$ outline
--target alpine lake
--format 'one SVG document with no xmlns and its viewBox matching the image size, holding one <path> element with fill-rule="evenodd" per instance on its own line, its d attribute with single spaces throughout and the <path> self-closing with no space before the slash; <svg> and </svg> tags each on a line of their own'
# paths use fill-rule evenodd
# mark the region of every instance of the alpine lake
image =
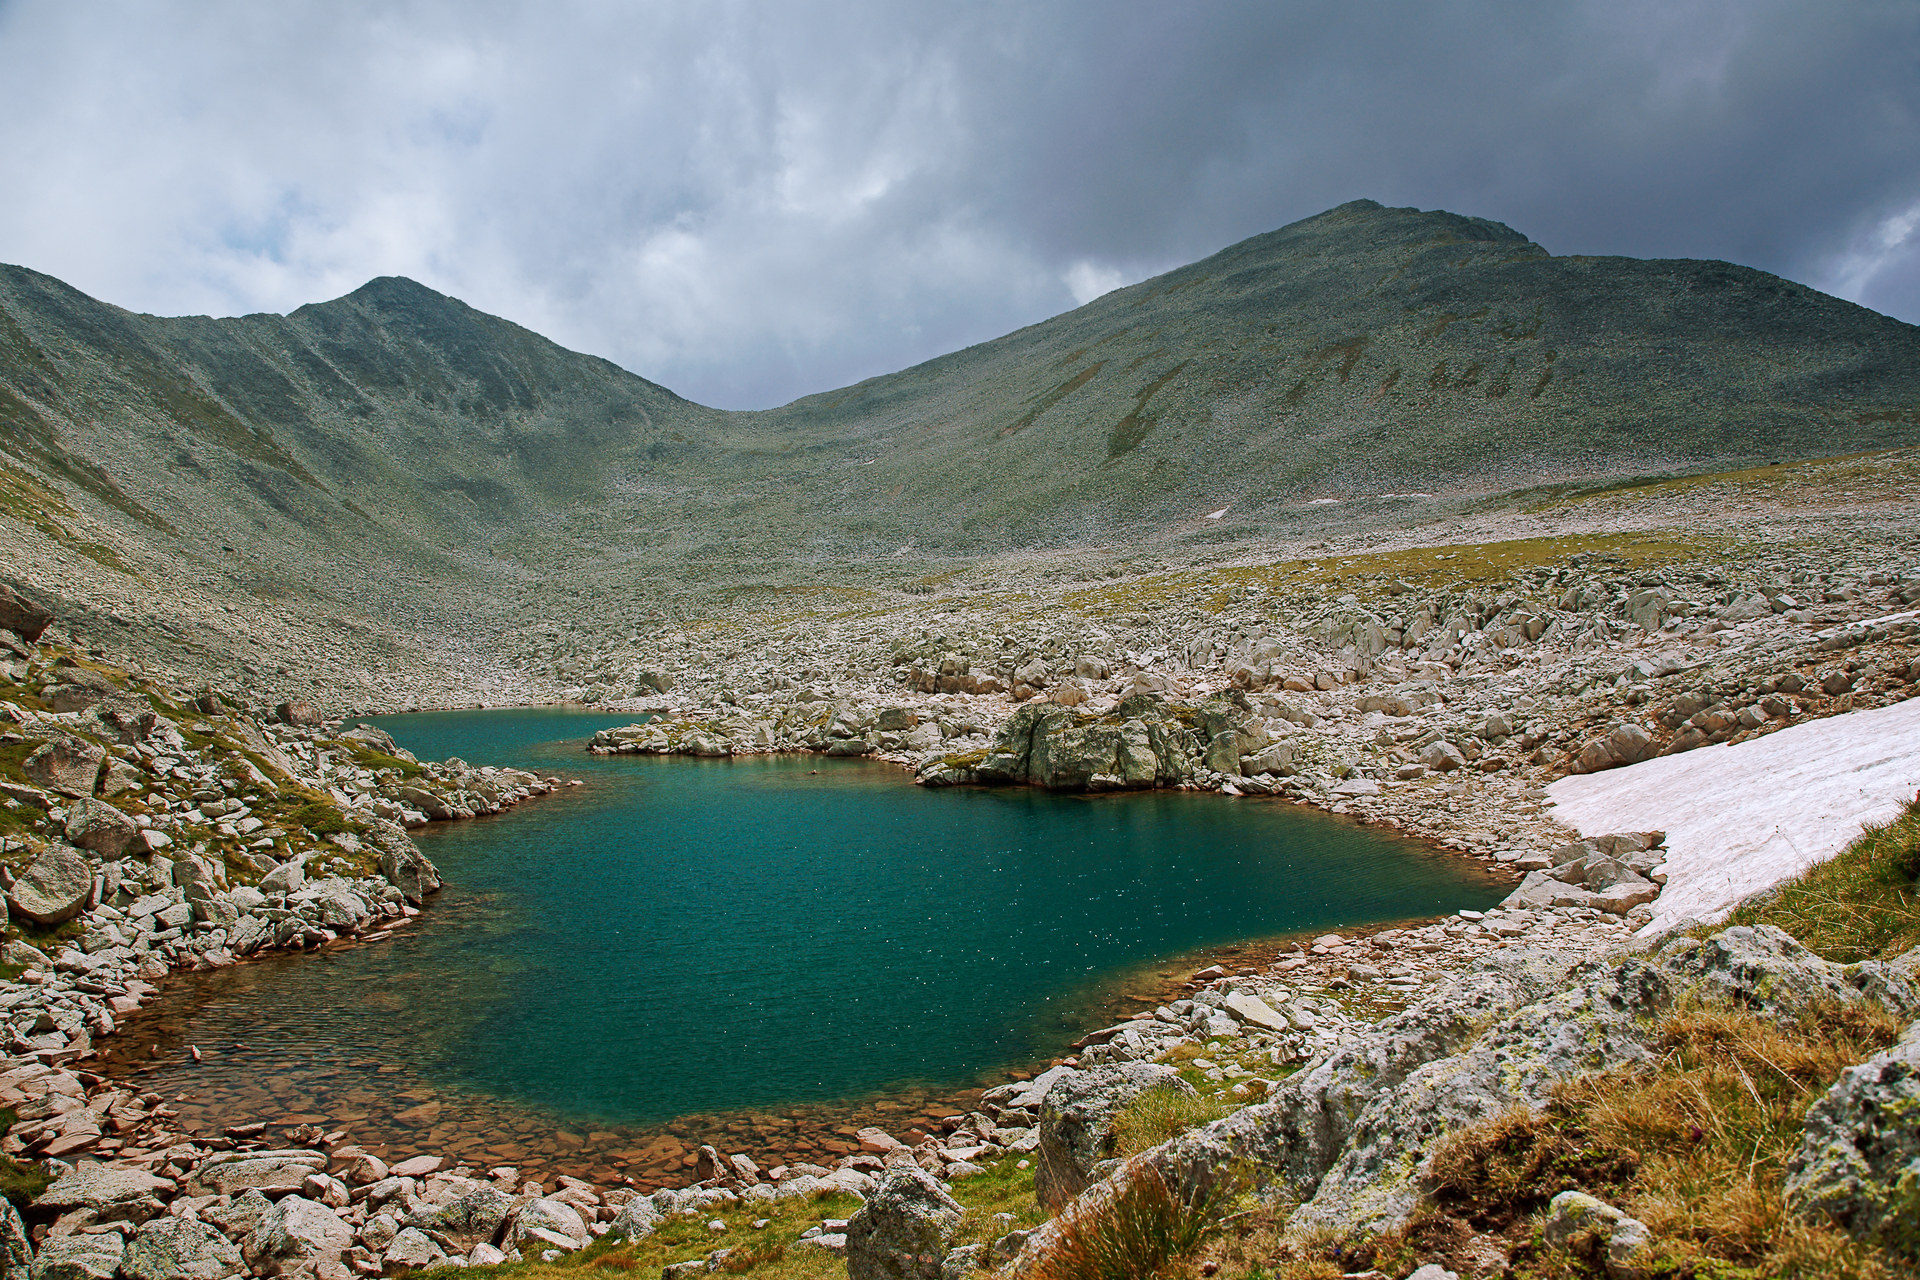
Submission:
<svg viewBox="0 0 1920 1280">
<path fill-rule="evenodd" d="M 1082 1033 L 1168 998 L 1201 962 L 1268 962 L 1284 938 L 1489 906 L 1507 889 L 1466 859 L 1285 801 L 1178 792 L 1066 795 L 1025 788 L 923 790 L 897 765 L 807 755 L 717 759 L 587 755 L 586 738 L 634 717 L 540 707 L 367 718 L 421 758 L 521 767 L 581 782 L 492 818 L 436 824 L 413 833 L 447 883 L 421 916 L 390 938 L 168 978 L 163 995 L 126 1023 L 98 1069 L 163 1094 L 204 1135 L 244 1122 L 316 1126 L 386 1157 L 432 1152 L 481 1168 L 499 1165 L 649 1186 L 683 1184 L 701 1142 L 771 1163 L 830 1160 L 855 1148 L 853 1129 L 875 1123 L 899 1135 L 969 1107 L 980 1089 L 1045 1066 Z"/>
</svg>

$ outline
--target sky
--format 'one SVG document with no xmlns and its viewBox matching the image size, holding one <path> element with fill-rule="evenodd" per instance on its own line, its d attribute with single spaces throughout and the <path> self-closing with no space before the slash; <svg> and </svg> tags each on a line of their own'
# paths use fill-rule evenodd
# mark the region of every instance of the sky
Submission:
<svg viewBox="0 0 1920 1280">
<path fill-rule="evenodd" d="M 282 311 L 345 294 L 377 275 L 404 275 L 719 408 L 766 408 L 987 340 L 1246 238 L 1356 198 L 1493 218 L 1557 253 L 1720 258 L 1773 272 L 1920 323 L 1920 0 L 1315 3 L 1137 0 L 926 3 L 543 0 L 539 2 L 0 0 L 0 255 L 132 310 L 168 315 Z"/>
</svg>

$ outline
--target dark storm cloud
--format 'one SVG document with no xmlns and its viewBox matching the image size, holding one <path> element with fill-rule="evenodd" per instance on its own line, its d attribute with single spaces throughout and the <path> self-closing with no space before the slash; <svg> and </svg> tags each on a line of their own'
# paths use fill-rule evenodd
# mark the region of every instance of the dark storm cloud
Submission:
<svg viewBox="0 0 1920 1280">
<path fill-rule="evenodd" d="M 406 274 L 713 404 L 757 407 L 894 369 L 1045 317 L 1107 289 L 1358 196 L 1506 221 L 1555 252 L 1720 257 L 1775 271 L 1914 321 L 1920 315 L 1920 4 L 1273 4 L 1017 3 L 958 6 L 832 4 L 54 4 L 0 4 L 0 147 L 13 188 L 0 206 L 0 257 L 50 272 L 112 302 L 161 313 L 279 310 L 346 292 L 377 274 Z"/>
</svg>

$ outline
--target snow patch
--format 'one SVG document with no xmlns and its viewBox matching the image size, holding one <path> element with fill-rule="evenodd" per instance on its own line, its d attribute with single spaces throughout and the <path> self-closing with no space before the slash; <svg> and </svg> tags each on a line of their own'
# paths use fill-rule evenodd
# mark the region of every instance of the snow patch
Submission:
<svg viewBox="0 0 1920 1280">
<path fill-rule="evenodd" d="M 1742 900 L 1841 852 L 1867 825 L 1893 820 L 1920 787 L 1920 697 L 1885 708 L 1853 712 L 1801 724 L 1737 744 L 1710 746 L 1617 769 L 1562 779 L 1548 788 L 1554 817 L 1584 836 L 1636 830 L 1665 830 L 1668 883 L 1643 934 L 1663 931 L 1687 917 L 1717 922 Z"/>
</svg>

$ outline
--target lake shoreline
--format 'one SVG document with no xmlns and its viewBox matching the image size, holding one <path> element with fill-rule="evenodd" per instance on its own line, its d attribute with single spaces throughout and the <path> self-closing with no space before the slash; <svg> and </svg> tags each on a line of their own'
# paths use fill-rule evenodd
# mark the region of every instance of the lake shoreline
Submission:
<svg viewBox="0 0 1920 1280">
<path fill-rule="evenodd" d="M 886 1088 L 829 1102 L 794 1104 L 771 1104 L 772 1111 L 802 1109 L 815 1113 L 814 1128 L 843 1130 L 869 1127 L 870 1122 L 884 1124 L 888 1119 L 884 1103 L 906 1108 L 923 1119 L 930 1114 L 928 1099 L 937 1097 L 945 1100 L 946 1115 L 963 1114 L 990 1084 L 984 1083 L 966 1087 L 940 1086 Z M 1276 956 L 1286 941 L 1304 942 L 1310 932 L 1291 931 L 1281 934 L 1266 932 L 1178 953 L 1173 957 L 1140 962 L 1133 968 L 1152 969 L 1173 966 L 1191 971 L 1201 971 L 1218 962 L 1225 962 L 1237 972 L 1243 971 L 1248 953 L 1257 950 Z M 686 1137 L 717 1138 L 727 1125 L 744 1116 L 766 1112 L 770 1106 L 765 1104 L 734 1113 L 719 1113 L 713 1123 L 702 1132 L 688 1132 L 688 1121 L 702 1119 L 702 1113 L 678 1116 L 655 1125 L 641 1127 L 642 1133 L 657 1136 L 679 1126 Z M 990 1069 L 996 1078 L 1017 1081 L 1056 1065 L 1073 1060 L 1072 1038 L 1064 1035 L 1051 1051 L 1023 1066 L 1006 1070 Z M 1123 1005 L 1140 1003 L 1136 992 L 1144 985 L 1129 978 L 1115 978 L 1103 1004 L 1117 1015 Z M 1167 999 L 1193 989 L 1188 975 L 1167 974 L 1160 984 L 1158 994 Z M 315 949 L 310 955 L 331 957 L 360 943 L 343 939 Z M 1416 840 L 1426 853 L 1442 855 L 1450 860 L 1461 858 L 1459 852 L 1413 837 L 1397 837 Z M 1358 930 L 1349 929 L 1349 936 L 1362 937 L 1390 926 L 1378 923 Z M 769 1149 L 741 1151 L 757 1160 L 779 1154 Z M 266 1118 L 252 1115 L 229 1118 L 235 1127 Z M 841 1112 L 843 1122 L 836 1125 L 822 1112 Z M 143 1040 L 148 1039 L 140 1027 L 130 1026 L 127 1031 Z M 590 1171 L 579 1164 L 563 1171 L 576 1175 Z M 581 1126 L 560 1122 L 554 1126 L 562 1131 Z M 166 1017 L 163 1007 L 152 1010 L 156 1017 Z M 1080 1035 L 1097 1028 L 1088 1026 L 1081 1029 Z M 507 818 L 511 811 L 489 816 Z M 429 829 L 438 829 L 444 824 L 436 822 Z M 842 1131 L 838 1136 L 843 1140 L 849 1136 Z M 1474 870 L 1484 869 L 1473 861 Z M 303 962 L 310 957 L 305 953 L 300 958 Z M 139 1063 L 136 1072 L 147 1066 Z"/>
</svg>

